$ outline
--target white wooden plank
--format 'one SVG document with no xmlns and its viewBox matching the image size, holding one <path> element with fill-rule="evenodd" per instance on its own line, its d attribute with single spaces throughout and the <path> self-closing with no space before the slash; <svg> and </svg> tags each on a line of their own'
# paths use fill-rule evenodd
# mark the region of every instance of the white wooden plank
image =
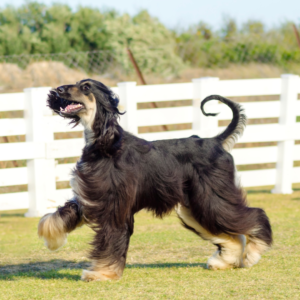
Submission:
<svg viewBox="0 0 300 300">
<path fill-rule="evenodd" d="M 47 200 L 46 207 L 48 212 L 52 212 L 56 210 L 57 206 L 61 206 L 65 204 L 64 203 L 72 198 L 73 198 L 73 193 L 71 189 L 58 189 L 48 195 Z"/>
<path fill-rule="evenodd" d="M 276 169 L 271 169 L 269 170 L 263 170 L 247 171 L 239 172 L 239 174 L 242 178 L 242 186 L 247 187 L 257 186 L 274 185 L 275 181 Z M 18 193 L 0 194 L 0 211 L 20 209 L 27 209 L 29 206 L 28 192 L 22 192 Z M 58 205 L 63 205 L 68 200 L 72 198 L 73 194 L 71 189 L 63 189 L 57 190 L 53 198 L 48 200 L 47 207 L 49 211 L 54 211 Z M 293 168 L 293 183 L 297 183 L 300 182 L 300 167 L 296 167 L 298 168 Z"/>
<path fill-rule="evenodd" d="M 292 176 L 292 182 L 295 183 L 300 183 L 300 167 L 295 167 L 294 169 L 293 167 Z"/>
<path fill-rule="evenodd" d="M 29 207 L 29 193 L 27 192 L 20 192 L 18 193 L 14 193 L 0 194 L 0 211 L 10 210 L 23 209 L 28 209 Z M 71 189 L 61 189 L 56 191 L 54 195 L 50 198 L 52 199 L 47 199 L 47 208 L 48 212 L 52 212 L 56 210 L 56 207 L 60 205 L 64 205 L 65 202 L 73 197 L 73 194 Z"/>
<path fill-rule="evenodd" d="M 29 208 L 29 203 L 28 192 L 17 192 L 19 193 L 14 193 L 0 194 L 0 211 L 11 210 L 21 209 L 25 209 Z"/>
<path fill-rule="evenodd" d="M 277 164 L 276 168 L 277 170 L 275 187 L 273 191 L 274 193 L 285 194 L 292 194 L 291 183 L 291 179 L 293 164 L 293 159 L 294 141 L 286 135 L 286 139 L 278 144 L 278 153 Z M 281 75 L 282 83 L 282 91 L 280 99 L 281 107 L 280 112 L 279 123 L 283 126 L 293 126 L 296 122 L 296 116 L 295 105 L 297 101 L 298 96 L 298 92 L 297 92 L 300 81 L 299 80 L 299 75 L 285 74 Z"/>
<path fill-rule="evenodd" d="M 0 136 L 6 136 L 21 135 L 25 135 L 26 133 L 26 131 L 25 120 L 20 118 L 11 118 L 13 119 L 7 118 L 3 119 L 0 119 Z"/>
<path fill-rule="evenodd" d="M 240 176 L 241 181 L 241 186 L 244 187 L 265 186 L 269 185 L 273 185 L 275 184 L 276 176 L 276 169 L 267 169 L 265 170 L 258 170 L 244 171 L 238 172 L 238 176 Z"/>
<path fill-rule="evenodd" d="M 277 124 L 251 125 L 247 126 L 243 136 L 238 139 L 238 143 L 257 142 L 261 142 L 282 141 L 287 139 L 294 140 L 300 140 L 300 122 L 295 125 L 291 126 L 284 126 Z M 182 130 L 180 131 L 161 132 L 155 133 L 147 133 L 139 134 L 138 136 L 147 140 L 153 140 L 166 139 L 188 137 L 193 134 L 200 135 L 200 133 L 196 131 L 190 130 Z M 226 127 L 220 127 L 214 132 L 210 132 L 209 137 L 213 137 L 225 130 Z M 202 131 L 205 133 L 205 130 Z"/>
<path fill-rule="evenodd" d="M 83 126 L 80 124 L 75 127 L 74 128 L 74 124 L 68 124 L 70 123 L 70 119 L 65 119 L 57 115 L 52 116 L 54 117 L 49 118 L 49 120 L 47 120 L 47 126 L 49 126 L 53 132 L 76 132 L 83 131 Z"/>
<path fill-rule="evenodd" d="M 251 187 L 260 186 L 275 185 L 276 179 L 276 169 L 268 169 L 264 170 L 260 170 L 244 171 L 238 172 L 238 176 L 240 176 L 241 180 L 241 185 L 244 187 Z M 295 167 L 297 168 L 293 168 L 292 182 L 295 183 L 299 183 L 300 181 L 300 167 Z"/>
<path fill-rule="evenodd" d="M 114 92 L 112 93 L 116 94 L 118 97 L 119 89 L 118 87 L 110 87 L 110 89 Z"/>
<path fill-rule="evenodd" d="M 28 159 L 41 158 L 45 157 L 45 144 L 41 142 L 27 142 L 25 143 L 14 143 L 0 144 L 0 161 L 15 160 L 21 160 Z"/>
<path fill-rule="evenodd" d="M 300 101 L 299 99 L 296 103 L 296 108 L 295 108 L 298 113 L 297 114 L 299 117 L 300 115 Z"/>
<path fill-rule="evenodd" d="M 223 80 L 219 82 L 218 90 L 218 94 L 228 97 L 233 96 L 245 96 L 268 95 L 279 95 L 281 92 L 281 78 L 275 78 L 271 79 L 253 79 L 231 80 Z"/>
<path fill-rule="evenodd" d="M 232 152 L 236 165 L 256 164 L 271 163 L 276 162 L 277 158 L 277 153 L 278 149 L 275 145 L 274 147 L 257 147 L 241 149 L 234 149 Z M 75 167 L 75 162 L 70 164 L 61 164 L 56 166 L 56 181 L 69 181 L 70 179 L 71 170 Z M 293 160 L 300 160 L 300 145 L 296 145 L 294 153 L 295 159 Z M 300 176 L 299 179 L 300 181 Z"/>
<path fill-rule="evenodd" d="M 138 110 L 138 126 L 149 126 L 165 124 L 171 124 L 188 123 L 192 121 L 192 106 L 186 107 L 178 107 L 154 109 Z M 269 102 L 247 103 L 243 104 L 246 114 L 248 118 L 262 118 L 279 117 L 279 101 Z M 0 136 L 24 135 L 26 134 L 25 119 L 0 119 Z M 69 125 L 69 121 L 58 116 L 54 116 L 50 118 L 51 122 L 47 121 L 49 126 L 52 128 L 53 132 L 79 132 L 83 130 L 83 126 L 81 124 L 73 128 Z M 218 114 L 218 119 L 232 119 L 232 112 L 227 106 L 223 106 L 219 115 Z"/>
<path fill-rule="evenodd" d="M 48 197 L 47 202 L 47 211 L 49 212 L 53 212 L 56 210 L 57 206 L 62 206 L 66 203 L 65 202 L 73 198 L 73 193 L 71 189 L 58 189 L 60 190 L 56 190 L 53 194 Z"/>
<path fill-rule="evenodd" d="M 7 111 L 24 110 L 25 106 L 24 99 L 24 93 L 22 92 L 18 93 L 4 93 L 0 94 L 0 111 Z M 111 89 L 117 96 L 118 94 L 118 87 L 111 87 Z"/>
<path fill-rule="evenodd" d="M 238 143 L 255 142 L 260 142 L 281 141 L 289 139 L 292 140 L 300 140 L 300 122 L 292 126 L 284 126 L 277 124 L 251 125 L 247 126 L 242 137 L 238 139 Z M 225 131 L 225 127 L 219 127 L 219 132 Z"/>
<path fill-rule="evenodd" d="M 300 161 L 300 145 L 295 145 L 294 148 L 294 152 L 293 150 L 294 154 L 294 161 Z"/>
<path fill-rule="evenodd" d="M 274 147 L 257 147 L 249 148 L 233 149 L 232 152 L 234 159 L 236 165 L 257 164 L 269 163 L 273 163 L 277 161 L 278 148 L 276 146 Z"/>
<path fill-rule="evenodd" d="M 278 147 L 274 146 L 275 147 L 259 147 L 247 148 L 233 149 L 232 152 L 236 166 L 237 165 L 254 164 L 273 163 L 277 162 L 278 156 Z M 295 145 L 294 148 L 293 160 L 295 161 L 299 161 L 300 159 L 300 145 Z"/>
<path fill-rule="evenodd" d="M 234 149 L 232 152 L 236 165 L 238 165 L 268 163 L 276 162 L 277 158 L 277 147 L 255 147 L 257 148 Z M 27 184 L 28 182 L 27 168 L 26 167 L 22 168 L 16 168 L 0 169 L 0 186 L 6 186 Z M 75 162 L 70 164 L 61 164 L 57 165 L 55 171 L 56 181 L 69 181 L 71 176 L 71 171 L 75 166 Z M 295 156 L 294 160 L 300 160 L 300 144 L 295 146 L 294 156 Z M 300 176 L 299 179 L 300 182 Z"/>
<path fill-rule="evenodd" d="M 12 168 L 0 169 L 0 186 L 4 186 L 19 185 L 27 184 L 28 182 L 27 168 L 25 167 L 21 167 L 23 168 Z"/>
<path fill-rule="evenodd" d="M 55 198 L 55 204 L 56 206 L 60 205 L 64 205 L 65 202 L 71 199 L 72 199 L 73 195 L 72 189 L 60 189 L 56 191 Z"/>
<path fill-rule="evenodd" d="M 0 94 L 0 111 L 7 111 L 24 110 L 25 105 L 24 98 L 24 93 L 7 93 L 3 94 Z"/>
<path fill-rule="evenodd" d="M 279 117 L 280 103 L 279 101 L 267 101 L 263 102 L 257 102 L 241 103 L 241 104 L 245 111 L 245 113 L 248 119 L 259 118 L 270 118 Z M 227 106 L 222 104 L 219 106 L 220 114 L 218 115 L 218 119 L 223 120 L 232 119 L 232 112 L 230 108 Z"/>
<path fill-rule="evenodd" d="M 232 80 L 224 80 L 220 81 L 220 85 L 218 93 L 225 96 L 236 96 L 259 95 L 278 95 L 281 91 L 281 78 L 276 78 L 274 79 L 254 79 Z M 165 101 L 172 100 L 177 100 L 192 99 L 192 83 L 177 83 L 175 84 L 154 85 L 142 86 L 137 86 L 137 91 L 136 96 L 141 99 L 137 102 Z M 24 93 L 7 93 L 5 94 L 0 94 L 0 111 L 24 110 Z M 118 95 L 118 87 L 111 87 L 113 92 Z"/>
<path fill-rule="evenodd" d="M 137 126 L 148 126 L 173 124 L 188 123 L 192 122 L 193 113 L 193 109 L 190 105 L 189 107 L 178 107 L 164 108 L 150 109 L 138 110 L 137 115 Z"/>
<path fill-rule="evenodd" d="M 137 103 L 152 102 L 181 100 L 192 99 L 193 97 L 193 88 L 192 83 L 177 83 L 173 84 L 150 85 L 142 86 L 137 86 L 134 93 L 133 97 L 135 97 Z"/>
<path fill-rule="evenodd" d="M 56 182 L 57 181 L 69 181 L 71 177 L 71 172 L 73 168 L 74 168 L 76 164 L 75 163 L 71 163 L 69 164 L 60 164 L 56 166 L 55 175 Z"/>
<path fill-rule="evenodd" d="M 161 140 L 165 139 L 184 138 L 190 137 L 192 135 L 196 133 L 192 130 L 181 130 L 179 131 L 172 131 L 160 132 L 148 133 L 138 134 L 138 137 L 142 138 L 149 141 Z"/>
<path fill-rule="evenodd" d="M 55 158 L 74 157 L 81 156 L 82 152 L 83 147 L 84 149 L 85 143 L 83 138 L 81 139 L 71 139 L 57 140 L 46 144 L 46 157 L 49 158 Z"/>
</svg>

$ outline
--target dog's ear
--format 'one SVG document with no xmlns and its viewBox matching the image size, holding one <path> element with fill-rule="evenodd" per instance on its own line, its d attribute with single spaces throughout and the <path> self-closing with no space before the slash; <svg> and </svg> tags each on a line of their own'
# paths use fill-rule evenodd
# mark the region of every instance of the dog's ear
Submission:
<svg viewBox="0 0 300 300">
<path fill-rule="evenodd" d="M 93 126 L 93 129 L 98 149 L 107 154 L 114 152 L 114 148 L 118 148 L 122 133 L 122 129 L 118 123 L 118 119 L 119 115 L 123 114 L 117 108 L 119 101 L 118 97 L 112 93 L 111 94 L 107 94 L 100 101 L 96 101 L 97 106 L 97 110 Z"/>
<path fill-rule="evenodd" d="M 119 103 L 119 99 L 117 95 L 115 95 L 112 91 L 111 94 L 109 98 L 110 101 L 113 106 L 117 108 Z M 122 114 L 119 112 L 118 110 L 118 114 Z"/>
<path fill-rule="evenodd" d="M 112 127 L 118 124 L 117 120 L 119 116 L 120 115 L 124 114 L 119 111 L 117 105 L 118 107 L 119 100 L 117 96 L 112 93 L 111 95 L 105 95 L 104 99 L 100 99 L 103 101 L 96 101 L 97 108 L 93 128 L 94 133 L 96 137 L 104 136 L 110 129 L 110 127 Z"/>
</svg>

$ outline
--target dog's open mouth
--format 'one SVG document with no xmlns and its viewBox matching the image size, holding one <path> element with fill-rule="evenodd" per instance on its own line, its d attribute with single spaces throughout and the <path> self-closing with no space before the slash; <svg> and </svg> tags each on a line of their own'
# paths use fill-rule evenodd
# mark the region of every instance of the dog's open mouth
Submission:
<svg viewBox="0 0 300 300">
<path fill-rule="evenodd" d="M 64 108 L 60 107 L 60 112 L 67 113 L 73 113 L 78 112 L 83 108 L 85 107 L 82 104 L 78 103 L 77 104 L 73 102 L 71 102 L 73 103 L 68 105 Z M 63 99 L 65 100 L 63 101 L 69 101 L 67 100 Z"/>
<path fill-rule="evenodd" d="M 76 115 L 77 113 L 85 108 L 84 104 L 77 101 L 71 100 L 66 99 L 61 97 L 56 91 L 57 90 L 52 90 L 48 96 L 48 103 L 49 107 L 59 114 L 65 116 L 69 115 L 70 117 Z"/>
</svg>

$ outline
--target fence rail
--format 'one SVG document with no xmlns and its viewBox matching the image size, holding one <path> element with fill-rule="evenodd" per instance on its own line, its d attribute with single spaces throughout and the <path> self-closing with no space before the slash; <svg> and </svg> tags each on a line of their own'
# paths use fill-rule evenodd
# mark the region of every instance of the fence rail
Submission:
<svg viewBox="0 0 300 300">
<path fill-rule="evenodd" d="M 225 128 L 218 126 L 218 120 L 230 120 L 232 116 L 231 110 L 226 106 L 215 101 L 207 104 L 206 110 L 212 112 L 220 112 L 217 118 L 209 118 L 202 115 L 199 108 L 201 100 L 209 94 L 219 94 L 229 97 L 258 96 L 274 96 L 274 101 L 247 102 L 243 103 L 248 119 L 271 118 L 278 118 L 280 122 L 272 124 L 248 125 L 242 138 L 238 139 L 240 143 L 267 142 L 277 142 L 277 146 L 234 149 L 232 153 L 237 165 L 246 165 L 276 163 L 276 169 L 263 169 L 239 172 L 243 187 L 274 185 L 274 193 L 292 193 L 292 184 L 300 182 L 300 167 L 293 166 L 295 161 L 300 161 L 300 144 L 295 144 L 295 140 L 300 140 L 300 123 L 296 123 L 296 116 L 300 114 L 300 102 L 297 97 L 300 92 L 300 78 L 295 75 L 284 75 L 275 79 L 227 80 L 221 81 L 217 78 L 210 77 L 195 79 L 190 83 L 141 86 L 136 86 L 136 82 L 124 82 L 113 88 L 114 93 L 118 94 L 120 98 L 120 107 L 128 112 L 120 120 L 121 125 L 127 130 L 147 140 L 153 140 L 186 137 L 196 134 L 202 137 L 210 137 L 215 135 Z M 72 129 L 66 120 L 52 114 L 45 104 L 46 96 L 50 88 L 45 87 L 25 89 L 23 93 L 0 94 L 0 111 L 9 111 L 24 110 L 25 118 L 7 119 L 0 119 L 0 136 L 26 135 L 26 142 L 0 144 L 0 161 L 27 160 L 27 167 L 0 169 L 0 187 L 28 184 L 28 192 L 0 194 L 0 210 L 7 210 L 29 208 L 27 216 L 39 216 L 54 209 L 72 196 L 71 189 L 56 189 L 56 183 L 70 180 L 71 169 L 76 165 L 73 163 L 57 164 L 56 159 L 80 156 L 84 143 L 83 138 L 55 140 L 53 133 L 83 131 L 81 126 Z M 192 106 L 149 109 L 137 109 L 137 103 L 184 100 L 192 99 Z M 138 128 L 143 126 L 168 125 L 187 123 L 192 124 L 192 129 L 184 130 L 144 133 L 138 133 Z"/>
</svg>

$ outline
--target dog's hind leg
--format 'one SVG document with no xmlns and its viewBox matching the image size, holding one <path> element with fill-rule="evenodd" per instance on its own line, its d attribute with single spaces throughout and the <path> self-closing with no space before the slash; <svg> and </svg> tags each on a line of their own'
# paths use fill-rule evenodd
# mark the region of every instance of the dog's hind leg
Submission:
<svg viewBox="0 0 300 300">
<path fill-rule="evenodd" d="M 260 259 L 262 254 L 268 250 L 271 246 L 272 242 L 272 233 L 269 221 L 265 213 L 262 209 L 258 208 L 251 208 L 249 218 L 253 219 L 256 225 L 252 228 L 246 236 L 247 240 L 245 249 L 243 262 L 246 267 L 250 267 L 256 264 Z"/>
<path fill-rule="evenodd" d="M 208 259 L 207 266 L 208 268 L 213 270 L 222 269 L 227 269 L 237 267 L 243 267 L 243 253 L 245 245 L 245 235 L 231 235 L 223 233 L 218 235 L 214 235 L 200 225 L 192 215 L 191 210 L 188 208 L 179 204 L 176 209 L 177 214 L 180 219 L 185 227 L 198 235 L 205 240 L 209 241 L 218 247 L 218 250 Z"/>
<path fill-rule="evenodd" d="M 83 225 L 83 220 L 79 205 L 75 198 L 65 203 L 64 207 L 59 207 L 56 212 L 48 214 L 42 217 L 38 225 L 38 234 L 40 238 L 43 237 L 45 241 L 45 244 L 49 250 L 54 251 L 61 247 L 66 243 L 67 239 L 67 235 L 77 227 Z"/>
</svg>

